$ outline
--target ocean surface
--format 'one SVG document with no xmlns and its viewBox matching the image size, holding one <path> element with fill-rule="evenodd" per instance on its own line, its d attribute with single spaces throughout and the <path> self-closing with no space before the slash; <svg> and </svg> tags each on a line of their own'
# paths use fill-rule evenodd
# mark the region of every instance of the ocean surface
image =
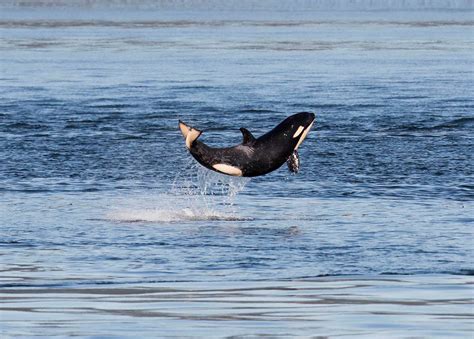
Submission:
<svg viewBox="0 0 474 339">
<path fill-rule="evenodd" d="M 40 8 L 17 8 L 0 10 L 0 335 L 4 338 L 17 336 L 146 337 L 292 337 L 327 336 L 472 338 L 474 327 L 474 101 L 473 97 L 474 23 L 473 11 L 182 11 Z M 200 139 L 212 146 L 230 146 L 241 142 L 240 126 L 261 136 L 293 112 L 314 111 L 317 121 L 300 149 L 301 168 L 295 176 L 284 167 L 266 176 L 251 179 L 226 177 L 203 169 L 189 156 L 178 128 L 178 118 L 204 131 Z"/>
</svg>

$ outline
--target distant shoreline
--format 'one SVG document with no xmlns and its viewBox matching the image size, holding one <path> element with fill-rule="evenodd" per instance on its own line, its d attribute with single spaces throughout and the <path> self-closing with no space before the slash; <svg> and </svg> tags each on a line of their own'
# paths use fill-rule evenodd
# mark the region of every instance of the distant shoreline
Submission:
<svg viewBox="0 0 474 339">
<path fill-rule="evenodd" d="M 187 0 L 181 1 L 169 0 L 50 0 L 5 0 L 0 3 L 0 8 L 75 8 L 100 9 L 128 8 L 143 9 L 168 10 L 273 10 L 277 11 L 322 10 L 474 10 L 473 3 L 469 0 L 423 0 L 407 1 L 391 0 L 385 1 L 363 0 L 352 2 L 345 0 L 316 0 L 304 1 L 298 0 L 294 1 L 288 0 L 235 0 L 231 1 L 209 0 Z"/>
</svg>

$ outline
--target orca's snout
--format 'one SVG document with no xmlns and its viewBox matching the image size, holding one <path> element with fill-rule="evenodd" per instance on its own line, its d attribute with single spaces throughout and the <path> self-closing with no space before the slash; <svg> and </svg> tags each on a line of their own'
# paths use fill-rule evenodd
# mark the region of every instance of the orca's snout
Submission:
<svg viewBox="0 0 474 339">
<path fill-rule="evenodd" d="M 311 112 L 299 112 L 301 113 L 297 113 L 293 116 L 296 121 L 300 124 L 306 127 L 313 123 L 313 122 L 315 119 L 315 114 Z"/>
</svg>

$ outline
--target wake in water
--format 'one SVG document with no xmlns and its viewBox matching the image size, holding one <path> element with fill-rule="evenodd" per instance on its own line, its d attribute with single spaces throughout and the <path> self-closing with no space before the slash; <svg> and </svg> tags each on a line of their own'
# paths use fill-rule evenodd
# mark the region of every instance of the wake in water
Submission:
<svg viewBox="0 0 474 339">
<path fill-rule="evenodd" d="M 176 222 L 187 221 L 220 220 L 232 221 L 249 220 L 239 216 L 235 207 L 235 199 L 238 193 L 244 189 L 250 178 L 235 177 L 227 176 L 210 171 L 194 163 L 190 160 L 185 169 L 177 175 L 169 192 L 164 194 L 159 194 L 147 197 L 134 198 L 132 203 L 127 203 L 122 208 L 118 208 L 107 215 L 107 219 L 116 221 L 129 222 Z"/>
</svg>

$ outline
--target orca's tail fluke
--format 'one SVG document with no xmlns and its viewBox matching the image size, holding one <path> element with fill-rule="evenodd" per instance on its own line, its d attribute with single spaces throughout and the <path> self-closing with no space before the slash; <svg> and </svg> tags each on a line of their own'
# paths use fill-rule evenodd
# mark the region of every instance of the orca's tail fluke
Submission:
<svg viewBox="0 0 474 339">
<path fill-rule="evenodd" d="M 198 139 L 199 136 L 201 135 L 202 131 L 196 129 L 190 126 L 183 122 L 183 121 L 179 120 L 179 128 L 184 138 L 186 143 L 186 146 L 189 150 L 191 147 L 193 142 Z"/>
</svg>

